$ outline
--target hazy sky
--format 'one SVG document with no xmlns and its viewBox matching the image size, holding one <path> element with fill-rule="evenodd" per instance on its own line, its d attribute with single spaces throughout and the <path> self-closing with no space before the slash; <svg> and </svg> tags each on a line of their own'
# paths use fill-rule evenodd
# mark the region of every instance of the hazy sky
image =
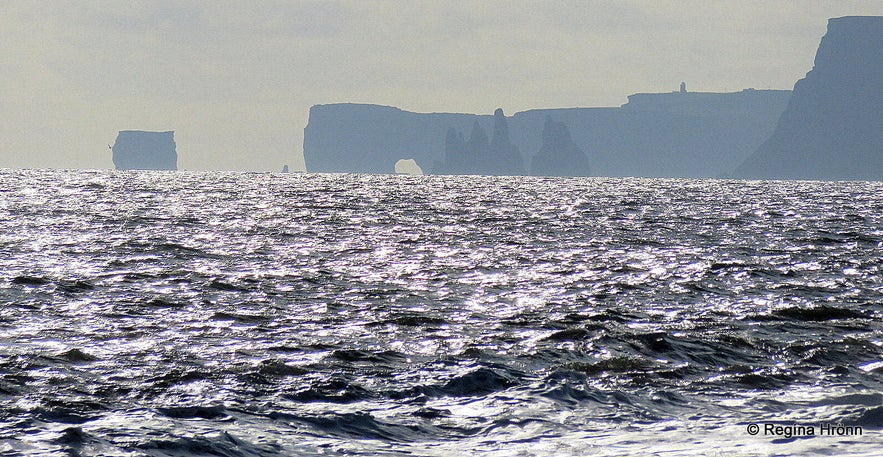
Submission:
<svg viewBox="0 0 883 457">
<path fill-rule="evenodd" d="M 622 105 L 630 93 L 675 91 L 682 80 L 695 91 L 735 91 L 746 87 L 788 89 L 809 70 L 828 18 L 849 15 L 883 15 L 883 0 L 781 1 L 658 1 L 268 1 L 162 0 L 142 1 L 0 1 L 0 167 L 113 168 L 109 148 L 119 130 L 175 130 L 180 169 L 279 171 L 284 163 L 301 169 L 303 133 L 310 105 L 341 102 L 377 103 L 414 111 L 489 113 L 501 106 L 507 114 L 533 108 Z"/>
</svg>

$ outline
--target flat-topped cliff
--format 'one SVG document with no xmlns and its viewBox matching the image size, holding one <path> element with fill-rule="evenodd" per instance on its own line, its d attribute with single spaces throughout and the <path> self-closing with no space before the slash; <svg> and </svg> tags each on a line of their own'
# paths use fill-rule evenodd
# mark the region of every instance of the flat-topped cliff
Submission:
<svg viewBox="0 0 883 457">
<path fill-rule="evenodd" d="M 465 131 L 481 116 L 466 114 L 434 113 L 430 114 L 408 112 L 394 107 L 365 104 L 338 104 L 316 105 L 311 107 L 308 124 L 304 130 L 304 155 L 307 171 L 313 172 L 393 173 L 395 163 L 402 158 L 414 159 L 422 169 L 429 171 L 434 161 L 442 161 L 445 145 L 445 133 L 450 126 Z"/>
<path fill-rule="evenodd" d="M 121 170 L 143 169 L 148 170 L 177 170 L 177 154 L 173 131 L 157 132 L 126 130 L 128 131 L 120 131 L 112 149 L 112 157 L 116 169 Z"/>
<path fill-rule="evenodd" d="M 847 180 L 883 180 L 883 17 L 844 17 L 829 20 L 827 33 L 822 39 L 816 55 L 813 68 L 795 84 L 790 102 L 778 122 L 776 129 L 769 139 L 738 168 L 736 176 L 752 178 Z"/>
<path fill-rule="evenodd" d="M 538 151 L 542 146 L 541 134 L 546 116 L 567 126 L 574 142 L 587 156 L 592 176 L 715 177 L 728 175 L 770 135 L 790 96 L 790 90 L 747 90 L 731 93 L 679 92 L 652 94 L 634 94 L 621 108 L 579 108 L 525 111 L 514 115 L 510 123 L 512 140 L 524 151 Z"/>
</svg>

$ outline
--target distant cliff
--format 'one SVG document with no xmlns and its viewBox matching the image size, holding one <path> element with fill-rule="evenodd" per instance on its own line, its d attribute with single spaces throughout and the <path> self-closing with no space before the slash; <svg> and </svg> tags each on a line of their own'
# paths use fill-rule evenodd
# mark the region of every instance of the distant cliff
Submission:
<svg viewBox="0 0 883 457">
<path fill-rule="evenodd" d="M 864 179 L 883 180 L 883 17 L 844 17 L 829 20 L 827 33 L 822 39 L 815 58 L 814 67 L 794 85 L 793 95 L 772 136 L 737 169 L 736 176 L 758 178 L 844 180 Z"/>
<path fill-rule="evenodd" d="M 304 155 L 308 172 L 327 172 L 393 173 L 395 162 L 403 158 L 413 158 L 423 169 L 431 172 L 460 173 L 513 174 L 517 169 L 489 169 L 487 164 L 452 159 L 445 151 L 471 141 L 494 143 L 487 136 L 487 131 L 496 132 L 500 119 L 505 119 L 510 147 L 508 154 L 511 158 L 517 152 L 521 161 L 519 174 L 524 173 L 525 154 L 533 154 L 543 148 L 543 133 L 547 116 L 569 128 L 572 143 L 586 154 L 591 174 L 605 176 L 711 177 L 730 173 L 769 137 L 790 96 L 790 90 L 749 90 L 733 93 L 681 92 L 631 95 L 628 103 L 618 108 L 578 108 L 531 110 L 506 118 L 501 111 L 495 116 L 441 113 L 413 113 L 390 107 L 371 105 L 341 104 L 312 106 L 304 137 Z M 476 164 L 476 168 L 462 168 L 469 163 Z"/>
<path fill-rule="evenodd" d="M 148 170 L 177 170 L 177 160 L 176 145 L 174 139 L 174 132 L 120 131 L 112 149 L 114 166 L 119 170 L 143 169 Z"/>
</svg>

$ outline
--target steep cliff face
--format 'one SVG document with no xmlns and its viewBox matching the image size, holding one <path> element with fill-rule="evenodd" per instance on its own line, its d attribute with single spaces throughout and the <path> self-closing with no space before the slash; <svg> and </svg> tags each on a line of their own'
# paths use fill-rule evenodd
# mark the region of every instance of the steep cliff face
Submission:
<svg viewBox="0 0 883 457">
<path fill-rule="evenodd" d="M 858 179 L 883 180 L 883 17 L 843 17 L 829 20 L 827 33 L 822 39 L 811 71 L 795 84 L 790 102 L 771 137 L 737 169 L 736 176 L 753 178 L 847 180 Z"/>
<path fill-rule="evenodd" d="M 531 162 L 531 174 L 538 176 L 589 176 L 589 164 L 586 155 L 573 141 L 567 127 L 564 123 L 552 121 L 551 116 L 547 116 L 545 122 L 542 135 L 542 146 Z"/>
<path fill-rule="evenodd" d="M 120 131 L 114 145 L 112 147 L 114 166 L 119 170 L 143 169 L 148 170 L 177 170 L 177 158 L 176 145 L 174 139 L 174 132 Z"/>
</svg>

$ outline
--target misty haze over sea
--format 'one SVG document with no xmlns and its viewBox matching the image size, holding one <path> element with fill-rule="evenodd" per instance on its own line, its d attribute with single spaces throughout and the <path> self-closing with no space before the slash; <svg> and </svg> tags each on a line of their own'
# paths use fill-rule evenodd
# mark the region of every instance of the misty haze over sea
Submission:
<svg viewBox="0 0 883 457">
<path fill-rule="evenodd" d="M 882 184 L 878 182 L 794 182 L 618 178 L 572 178 L 0 170 L 0 298 L 0 451 L 5 455 L 197 456 L 358 455 L 690 455 L 879 455 L 883 412 Z M 779 434 L 766 434 L 766 427 L 781 426 Z"/>
</svg>

